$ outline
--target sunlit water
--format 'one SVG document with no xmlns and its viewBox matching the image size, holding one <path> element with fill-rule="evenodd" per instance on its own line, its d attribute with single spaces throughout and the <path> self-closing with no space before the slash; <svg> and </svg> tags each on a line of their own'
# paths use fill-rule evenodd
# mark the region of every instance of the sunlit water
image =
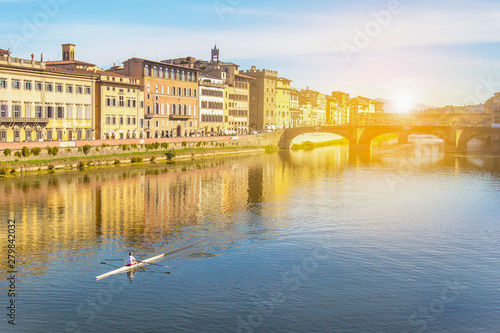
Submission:
<svg viewBox="0 0 500 333">
<path fill-rule="evenodd" d="M 92 171 L 22 176 L 0 180 L 1 258 L 7 258 L 7 220 L 16 219 L 16 327 L 7 324 L 8 288 L 6 272 L 2 277 L 0 332 L 409 332 L 498 332 L 500 325 L 500 158 L 492 153 L 478 151 L 465 155 L 444 154 L 442 145 L 429 140 L 402 147 L 380 143 L 372 153 L 349 153 L 347 147 L 324 148 L 313 151 L 217 158 L 169 165 L 161 163 L 136 167 L 111 167 Z M 164 252 L 167 259 L 156 263 L 171 267 L 150 266 L 133 274 L 121 274 L 96 282 L 95 277 L 123 264 L 120 260 L 130 251 L 144 258 Z M 2 260 L 2 272 L 7 271 L 6 260 Z"/>
</svg>

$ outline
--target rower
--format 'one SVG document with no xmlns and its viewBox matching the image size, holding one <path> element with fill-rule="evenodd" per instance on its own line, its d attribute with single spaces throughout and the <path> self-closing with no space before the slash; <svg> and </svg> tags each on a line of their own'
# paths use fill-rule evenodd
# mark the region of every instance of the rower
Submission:
<svg viewBox="0 0 500 333">
<path fill-rule="evenodd" d="M 133 256 L 132 252 L 130 252 L 127 258 L 126 262 L 126 266 L 132 266 L 137 264 L 137 261 Z"/>
</svg>

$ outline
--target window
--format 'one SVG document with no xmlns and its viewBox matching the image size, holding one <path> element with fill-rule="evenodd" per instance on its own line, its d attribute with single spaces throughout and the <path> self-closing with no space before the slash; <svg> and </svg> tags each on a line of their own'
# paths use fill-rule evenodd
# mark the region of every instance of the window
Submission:
<svg viewBox="0 0 500 333">
<path fill-rule="evenodd" d="M 0 107 L 0 117 L 8 117 L 8 105 L 4 104 L 1 104 Z"/>
<path fill-rule="evenodd" d="M 48 129 L 46 130 L 47 136 L 47 141 L 51 141 L 53 140 L 52 133 L 52 129 Z"/>
<path fill-rule="evenodd" d="M 64 107 L 60 106 L 58 106 L 57 109 L 57 118 L 59 119 L 63 119 L 64 117 Z"/>
<path fill-rule="evenodd" d="M 147 83 L 147 92 L 149 93 L 151 90 L 150 83 Z"/>
<path fill-rule="evenodd" d="M 20 140 L 20 131 L 18 130 L 14 130 L 14 140 L 15 142 L 19 142 Z"/>
<path fill-rule="evenodd" d="M 82 131 L 81 129 L 77 129 L 77 138 L 78 140 L 82 140 L 83 136 Z"/>
<path fill-rule="evenodd" d="M 26 130 L 25 133 L 26 141 L 31 142 L 32 140 L 32 135 L 31 130 Z"/>
<path fill-rule="evenodd" d="M 36 133 L 37 139 L 38 141 L 42 141 L 43 139 L 43 135 L 41 130 L 38 130 Z"/>
<path fill-rule="evenodd" d="M 85 93 L 86 95 L 90 95 L 91 93 L 91 87 L 87 86 L 85 86 Z"/>
<path fill-rule="evenodd" d="M 131 119 L 129 116 L 127 119 L 127 125 L 131 125 Z"/>
<path fill-rule="evenodd" d="M 111 117 L 111 123 L 112 125 L 116 125 L 116 117 Z"/>
<path fill-rule="evenodd" d="M 54 107 L 50 106 L 47 106 L 46 108 L 46 112 L 47 118 L 54 118 Z"/>
<path fill-rule="evenodd" d="M 40 105 L 36 105 L 35 108 L 35 117 L 38 118 L 43 118 L 43 107 Z"/>
<path fill-rule="evenodd" d="M 30 118 L 32 117 L 31 112 L 31 104 L 26 103 L 25 106 L 25 116 L 26 118 Z"/>
<path fill-rule="evenodd" d="M 74 86 L 72 85 L 67 85 L 67 93 L 68 93 L 72 94 L 74 90 Z"/>
<path fill-rule="evenodd" d="M 125 96 L 119 96 L 119 105 L 120 107 L 124 107 L 125 106 L 124 97 Z"/>
<path fill-rule="evenodd" d="M 83 109 L 82 105 L 78 105 L 77 108 L 77 119 L 83 119 Z"/>
<path fill-rule="evenodd" d="M 0 79 L 0 88 L 6 89 L 7 87 L 7 80 L 5 79 Z"/>
<path fill-rule="evenodd" d="M 92 138 L 91 133 L 91 129 L 86 129 L 86 138 L 87 140 L 91 140 Z"/>
<path fill-rule="evenodd" d="M 63 133 L 62 129 L 57 129 L 57 139 L 58 141 L 62 141 L 63 139 Z"/>
<path fill-rule="evenodd" d="M 132 125 L 136 125 L 136 119 L 134 116 L 132 119 Z"/>
<path fill-rule="evenodd" d="M 67 107 L 67 118 L 69 119 L 73 119 L 73 106 L 68 104 Z"/>
<path fill-rule="evenodd" d="M 76 86 L 76 93 L 79 94 L 83 94 L 83 87 L 81 86 Z"/>
<path fill-rule="evenodd" d="M 42 91 L 43 86 L 41 82 L 36 82 L 35 85 L 35 90 L 38 91 Z"/>
<path fill-rule="evenodd" d="M 21 89 L 21 85 L 20 81 L 16 80 L 13 80 L 12 83 L 12 89 L 20 90 Z"/>
<path fill-rule="evenodd" d="M 24 84 L 24 89 L 26 90 L 30 90 L 28 91 L 32 90 L 32 82 L 30 81 L 25 81 Z"/>
<path fill-rule="evenodd" d="M 91 107 L 88 105 L 86 105 L 85 108 L 85 113 L 86 111 L 85 115 L 87 120 L 93 119 L 91 117 Z"/>
<path fill-rule="evenodd" d="M 53 91 L 53 84 L 49 83 L 47 83 L 46 86 L 46 91 L 51 92 Z"/>
<path fill-rule="evenodd" d="M 61 84 L 57 84 L 56 87 L 56 92 L 61 93 L 63 92 L 63 85 Z"/>
<path fill-rule="evenodd" d="M 119 119 L 119 125 L 124 125 L 124 119 L 125 118 L 121 117 Z"/>
<path fill-rule="evenodd" d="M 1 130 L 0 133 L 0 141 L 6 141 L 6 138 L 7 134 L 5 130 Z"/>
</svg>

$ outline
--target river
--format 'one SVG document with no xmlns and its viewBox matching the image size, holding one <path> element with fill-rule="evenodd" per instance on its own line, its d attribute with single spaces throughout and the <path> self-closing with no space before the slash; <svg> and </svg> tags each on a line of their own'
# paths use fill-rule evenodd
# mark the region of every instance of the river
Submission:
<svg viewBox="0 0 500 333">
<path fill-rule="evenodd" d="M 0 300 L 2 332 L 407 332 L 497 332 L 500 325 L 500 156 L 479 150 L 464 154 L 445 154 L 443 145 L 432 140 L 419 140 L 404 147 L 380 142 L 371 153 L 350 153 L 346 145 L 306 151 L 219 157 L 184 162 L 108 167 L 80 172 L 26 175 L 0 179 L 0 241 L 3 269 Z M 129 251 L 142 258 L 165 253 L 165 260 L 142 271 L 117 275 L 98 281 L 94 278 L 121 265 Z M 8 245 L 15 245 L 15 266 L 7 267 Z M 8 242 L 8 220 L 15 220 L 15 241 Z M 11 304 L 15 305 L 15 326 L 8 323 Z"/>
</svg>

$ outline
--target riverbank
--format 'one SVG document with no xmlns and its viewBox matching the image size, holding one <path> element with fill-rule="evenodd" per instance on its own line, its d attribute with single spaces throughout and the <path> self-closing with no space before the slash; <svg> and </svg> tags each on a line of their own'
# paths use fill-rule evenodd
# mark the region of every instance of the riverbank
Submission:
<svg viewBox="0 0 500 333">
<path fill-rule="evenodd" d="M 82 170 L 90 167 L 94 167 L 112 165 L 122 165 L 168 161 L 175 162 L 175 160 L 202 158 L 213 156 L 250 153 L 264 153 L 267 151 L 274 151 L 273 146 L 262 147 L 258 146 L 227 146 L 219 145 L 211 147 L 186 147 L 168 149 L 168 145 L 157 145 L 153 144 L 152 146 L 147 145 L 143 147 L 131 147 L 124 145 L 118 147 L 96 147 L 97 151 L 102 155 L 92 155 L 89 151 L 89 156 L 72 156 L 47 158 L 26 160 L 17 160 L 0 162 L 0 176 L 4 176 L 26 173 L 61 170 Z M 139 151 L 129 151 L 136 148 Z"/>
</svg>

